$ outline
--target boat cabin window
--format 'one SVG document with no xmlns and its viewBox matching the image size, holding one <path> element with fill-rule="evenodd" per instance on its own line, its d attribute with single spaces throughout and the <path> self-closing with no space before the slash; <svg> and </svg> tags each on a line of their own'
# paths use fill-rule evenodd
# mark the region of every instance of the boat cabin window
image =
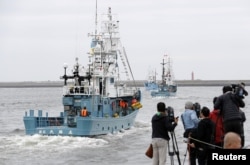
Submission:
<svg viewBox="0 0 250 165">
<path fill-rule="evenodd" d="M 110 83 L 113 84 L 114 82 L 114 78 L 110 78 Z"/>
</svg>

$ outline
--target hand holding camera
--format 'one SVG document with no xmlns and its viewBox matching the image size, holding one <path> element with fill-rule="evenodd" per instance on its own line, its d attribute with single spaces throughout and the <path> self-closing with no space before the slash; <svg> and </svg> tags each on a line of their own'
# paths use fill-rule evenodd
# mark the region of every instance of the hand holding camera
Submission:
<svg viewBox="0 0 250 165">
<path fill-rule="evenodd" d="M 174 123 L 175 122 L 177 124 L 178 124 L 179 116 L 175 117 Z"/>
</svg>

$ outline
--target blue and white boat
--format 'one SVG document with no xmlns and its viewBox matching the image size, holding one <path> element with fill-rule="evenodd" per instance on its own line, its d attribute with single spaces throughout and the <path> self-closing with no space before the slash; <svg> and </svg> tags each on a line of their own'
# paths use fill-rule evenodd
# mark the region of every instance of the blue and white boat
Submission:
<svg viewBox="0 0 250 165">
<path fill-rule="evenodd" d="M 107 13 L 101 23 L 101 30 L 99 33 L 95 29 L 95 33 L 89 35 L 92 39 L 90 52 L 88 53 L 89 59 L 89 64 L 83 68 L 79 63 L 78 58 L 76 58 L 76 63 L 71 74 L 67 74 L 68 65 L 64 64 L 64 75 L 60 78 L 64 80 L 62 101 L 63 107 L 63 111 L 58 113 L 58 116 L 50 117 L 48 113 L 38 109 L 37 117 L 35 114 L 35 110 L 26 111 L 23 118 L 26 134 L 31 135 L 38 134 L 42 135 L 69 136 L 93 136 L 119 132 L 131 128 L 134 124 L 137 114 L 142 106 L 140 103 L 141 99 L 141 92 L 139 88 L 124 85 L 127 80 L 134 81 L 132 72 L 126 72 L 126 81 L 122 81 L 120 69 L 129 70 L 126 67 L 130 68 L 125 50 L 120 41 L 119 32 L 119 21 L 112 19 L 114 18 L 111 13 L 111 8 L 109 8 Z"/>
<path fill-rule="evenodd" d="M 172 67 L 172 63 L 171 58 L 167 55 L 165 55 L 163 59 L 163 62 L 161 63 L 162 67 L 162 80 L 160 84 L 158 85 L 158 89 L 155 91 L 151 91 L 151 96 L 154 97 L 163 97 L 176 96 L 177 89 L 177 85 L 175 81 L 174 80 L 174 76 Z"/>
<path fill-rule="evenodd" d="M 147 78 L 145 79 L 147 79 L 145 83 L 144 81 L 144 86 L 146 91 L 154 91 L 158 89 L 158 83 L 157 85 L 156 75 L 157 75 L 156 71 L 154 71 L 150 69 L 148 72 Z"/>
</svg>

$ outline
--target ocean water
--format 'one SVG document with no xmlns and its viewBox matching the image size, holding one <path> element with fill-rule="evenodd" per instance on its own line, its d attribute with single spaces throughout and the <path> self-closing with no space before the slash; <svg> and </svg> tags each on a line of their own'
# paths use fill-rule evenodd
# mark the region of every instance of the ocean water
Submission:
<svg viewBox="0 0 250 165">
<path fill-rule="evenodd" d="M 151 118 L 156 111 L 156 104 L 161 101 L 165 102 L 167 106 L 171 106 L 174 108 L 175 116 L 179 116 L 184 110 L 185 101 L 199 102 L 202 106 L 206 106 L 212 109 L 212 101 L 214 96 L 219 96 L 222 92 L 222 87 L 179 87 L 176 97 L 166 98 L 151 98 L 150 93 L 141 88 L 143 96 L 142 101 L 143 107 L 138 114 L 134 125 L 131 129 L 115 134 L 111 134 L 100 136 L 94 138 L 78 137 L 42 136 L 37 135 L 31 136 L 25 134 L 24 130 L 23 117 L 26 111 L 30 109 L 38 110 L 41 109 L 47 112 L 52 116 L 57 115 L 62 111 L 62 88 L 0 88 L 0 123 L 1 127 L 0 132 L 0 165 L 39 165 L 50 164 L 57 165 L 61 164 L 70 165 L 116 165 L 120 164 L 125 165 L 151 165 L 153 161 L 145 156 L 145 152 L 151 140 Z M 183 126 L 180 119 L 179 123 L 174 132 L 176 139 L 179 154 L 173 156 L 174 164 L 178 164 L 177 158 L 179 157 L 182 164 L 188 165 L 188 156 L 185 156 L 186 150 L 186 145 L 183 141 Z M 244 109 L 247 119 L 245 123 L 245 142 L 246 146 L 250 144 L 250 128 L 246 126 L 249 125 L 250 114 L 249 110 L 250 104 L 250 95 L 244 99 L 246 106 Z M 170 155 L 167 158 L 167 164 L 171 164 Z"/>
</svg>

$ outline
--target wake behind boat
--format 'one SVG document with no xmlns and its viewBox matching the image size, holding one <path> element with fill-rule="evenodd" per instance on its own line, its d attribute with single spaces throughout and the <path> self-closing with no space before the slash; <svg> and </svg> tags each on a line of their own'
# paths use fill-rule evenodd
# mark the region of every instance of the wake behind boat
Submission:
<svg viewBox="0 0 250 165">
<path fill-rule="evenodd" d="M 95 34 L 89 35 L 92 37 L 91 48 L 89 55 L 89 63 L 86 67 L 82 67 L 79 63 L 78 58 L 76 58 L 76 63 L 71 74 L 67 75 L 67 64 L 64 65 L 64 75 L 60 78 L 64 80 L 62 103 L 63 103 L 64 110 L 55 117 L 49 117 L 48 112 L 44 115 L 42 110 L 38 110 L 38 116 L 35 116 L 34 110 L 25 113 L 24 119 L 25 130 L 27 135 L 35 135 L 33 134 L 48 135 L 75 136 L 92 136 L 113 133 L 131 128 L 133 125 L 138 112 L 142 105 L 140 104 L 141 96 L 141 91 L 135 87 L 127 87 L 125 83 L 121 83 L 120 63 L 126 71 L 126 77 L 128 81 L 133 75 L 131 71 L 125 51 L 121 44 L 119 34 L 119 21 L 112 19 L 114 18 L 111 13 L 111 8 L 109 8 L 107 13 L 101 23 L 101 30 L 98 34 L 96 29 Z M 67 81 L 71 79 L 71 83 Z"/>
<path fill-rule="evenodd" d="M 158 89 L 155 91 L 151 91 L 151 96 L 154 97 L 162 97 L 175 96 L 177 91 L 177 85 L 174 80 L 174 76 L 172 68 L 172 62 L 170 57 L 166 55 L 165 55 L 163 59 L 163 62 L 161 63 L 162 67 L 162 80 L 160 84 L 158 85 Z M 166 68 L 165 66 L 166 64 Z"/>
</svg>

